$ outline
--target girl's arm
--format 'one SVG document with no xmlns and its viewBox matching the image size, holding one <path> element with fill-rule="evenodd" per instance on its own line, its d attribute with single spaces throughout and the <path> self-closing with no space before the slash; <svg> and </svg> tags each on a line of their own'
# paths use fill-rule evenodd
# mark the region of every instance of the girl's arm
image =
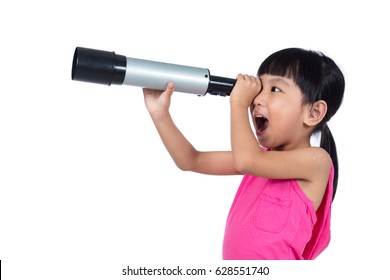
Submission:
<svg viewBox="0 0 390 280">
<path fill-rule="evenodd" d="M 196 172 L 205 174 L 220 175 L 228 175 L 239 174 L 234 167 L 233 162 L 232 154 L 230 151 L 222 152 L 203 152 L 197 151 L 176 126 L 170 115 L 169 110 L 171 98 L 174 88 L 174 84 L 169 82 L 165 91 L 147 89 L 143 89 L 144 94 L 145 104 L 149 112 L 155 126 L 167 150 L 178 167 L 183 170 Z"/>
<path fill-rule="evenodd" d="M 309 147 L 291 151 L 275 151 L 263 152 L 260 148 L 259 144 L 251 128 L 248 112 L 249 107 L 252 103 L 253 99 L 258 95 L 261 89 L 261 82 L 259 78 L 241 74 L 237 76 L 237 81 L 230 98 L 231 106 L 231 138 L 234 166 L 240 173 L 270 178 L 279 179 L 290 179 L 292 178 L 309 182 L 313 182 L 319 179 L 326 182 L 329 175 L 330 165 L 330 159 L 328 154 L 322 149 Z"/>
</svg>

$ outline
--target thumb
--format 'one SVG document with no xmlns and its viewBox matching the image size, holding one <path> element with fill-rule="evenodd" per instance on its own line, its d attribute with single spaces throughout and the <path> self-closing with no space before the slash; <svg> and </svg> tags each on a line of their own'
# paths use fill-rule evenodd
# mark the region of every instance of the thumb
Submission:
<svg viewBox="0 0 390 280">
<path fill-rule="evenodd" d="M 165 91 L 164 92 L 165 95 L 171 96 L 173 94 L 174 88 L 174 84 L 173 82 L 169 82 L 166 87 Z"/>
</svg>

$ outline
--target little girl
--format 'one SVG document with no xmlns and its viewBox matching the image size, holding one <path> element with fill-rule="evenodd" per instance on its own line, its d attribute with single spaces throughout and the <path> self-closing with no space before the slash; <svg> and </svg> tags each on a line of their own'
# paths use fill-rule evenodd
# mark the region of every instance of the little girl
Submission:
<svg viewBox="0 0 390 280">
<path fill-rule="evenodd" d="M 327 123 L 340 107 L 343 97 L 345 84 L 343 74 L 333 60 L 321 53 L 297 48 L 292 48 L 279 51 L 271 55 L 261 64 L 256 77 L 239 74 L 230 97 L 231 119 L 231 151 L 205 152 L 197 151 L 175 125 L 169 113 L 170 100 L 174 89 L 174 83 L 168 83 L 165 91 L 144 89 L 145 104 L 164 144 L 177 166 L 181 169 L 205 174 L 224 175 L 242 174 L 243 178 L 236 195 L 227 219 L 223 248 L 223 259 L 314 259 L 328 246 L 330 239 L 331 204 L 336 192 L 338 173 L 338 164 L 335 144 Z M 311 135 L 316 132 L 321 132 L 321 147 L 312 147 L 310 143 Z M 249 109 L 253 125 L 253 130 L 248 115 Z"/>
</svg>

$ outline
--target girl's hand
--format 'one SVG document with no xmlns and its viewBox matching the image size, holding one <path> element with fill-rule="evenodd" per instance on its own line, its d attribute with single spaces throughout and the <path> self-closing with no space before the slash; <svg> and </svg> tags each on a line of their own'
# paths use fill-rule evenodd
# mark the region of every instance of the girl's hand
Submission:
<svg viewBox="0 0 390 280">
<path fill-rule="evenodd" d="M 156 90 L 144 88 L 143 89 L 144 98 L 145 104 L 148 110 L 150 115 L 153 117 L 158 117 L 169 112 L 169 110 L 171 99 L 174 89 L 174 84 L 171 82 L 167 84 L 165 91 L 160 90 Z"/>
<path fill-rule="evenodd" d="M 230 95 L 230 103 L 240 105 L 247 107 L 251 105 L 255 97 L 261 92 L 262 88 L 262 84 L 260 78 L 258 77 L 248 75 L 238 74 L 236 83 Z"/>
</svg>

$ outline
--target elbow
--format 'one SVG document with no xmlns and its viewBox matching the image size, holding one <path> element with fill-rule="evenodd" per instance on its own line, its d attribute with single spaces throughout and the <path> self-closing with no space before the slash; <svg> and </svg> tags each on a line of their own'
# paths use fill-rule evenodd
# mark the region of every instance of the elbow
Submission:
<svg viewBox="0 0 390 280">
<path fill-rule="evenodd" d="M 192 171 L 192 166 L 189 164 L 184 163 L 180 163 L 176 162 L 176 166 L 182 171 Z"/>
<path fill-rule="evenodd" d="M 249 174 L 250 172 L 251 166 L 250 159 L 244 156 L 234 156 L 233 158 L 234 168 L 239 172 L 242 174 Z"/>
<path fill-rule="evenodd" d="M 206 155 L 206 157 L 204 156 L 205 152 L 200 152 L 193 148 L 192 148 L 190 152 L 184 154 L 186 155 L 179 158 L 176 158 L 175 162 L 177 167 L 182 171 L 189 171 L 199 173 L 204 173 L 205 169 L 209 169 L 206 167 L 209 163 L 210 158 Z"/>
<path fill-rule="evenodd" d="M 195 171 L 197 166 L 197 153 L 190 155 L 184 158 L 175 160 L 175 163 L 178 168 L 182 171 Z"/>
</svg>

